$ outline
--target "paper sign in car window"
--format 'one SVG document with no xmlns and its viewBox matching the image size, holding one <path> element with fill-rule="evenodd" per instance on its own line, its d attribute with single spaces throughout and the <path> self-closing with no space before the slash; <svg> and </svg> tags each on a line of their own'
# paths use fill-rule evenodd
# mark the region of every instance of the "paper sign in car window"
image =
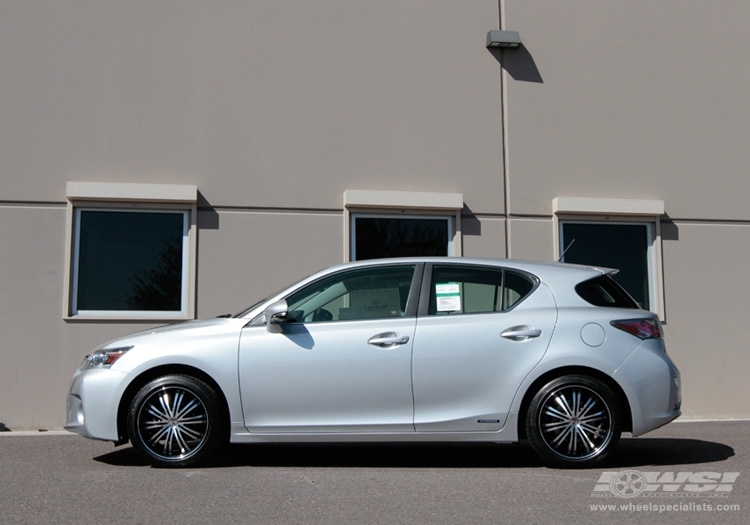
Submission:
<svg viewBox="0 0 750 525">
<path fill-rule="evenodd" d="M 437 283 L 436 286 L 437 312 L 453 312 L 461 310 L 461 300 L 460 287 L 459 283 Z"/>
</svg>

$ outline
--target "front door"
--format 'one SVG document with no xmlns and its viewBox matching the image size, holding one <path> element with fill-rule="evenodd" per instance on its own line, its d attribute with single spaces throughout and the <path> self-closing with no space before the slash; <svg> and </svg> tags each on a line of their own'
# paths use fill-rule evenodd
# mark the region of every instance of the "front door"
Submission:
<svg viewBox="0 0 750 525">
<path fill-rule="evenodd" d="M 413 399 L 411 385 L 411 353 L 416 323 L 414 315 L 407 315 L 411 287 L 415 272 L 415 265 L 388 265 L 342 272 L 313 283 L 287 297 L 290 321 L 282 326 L 282 333 L 270 333 L 265 326 L 247 326 L 241 334 L 239 362 L 240 383 L 245 425 L 251 433 L 393 432 L 413 432 Z"/>
</svg>

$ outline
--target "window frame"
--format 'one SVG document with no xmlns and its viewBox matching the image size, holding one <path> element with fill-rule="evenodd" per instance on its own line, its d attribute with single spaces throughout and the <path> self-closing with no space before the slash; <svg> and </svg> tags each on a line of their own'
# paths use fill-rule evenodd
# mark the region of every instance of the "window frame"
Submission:
<svg viewBox="0 0 750 525">
<path fill-rule="evenodd" d="M 344 208 L 344 262 L 355 260 L 355 219 L 360 217 L 373 218 L 445 219 L 448 223 L 448 256 L 460 257 L 462 255 L 461 228 L 461 212 L 464 206 L 463 194 L 455 193 L 408 192 L 394 191 L 366 190 L 354 190 L 348 189 L 343 194 Z"/>
<path fill-rule="evenodd" d="M 63 319 L 67 321 L 94 321 L 105 320 L 128 321 L 165 321 L 195 319 L 196 264 L 197 248 L 197 187 L 189 185 L 170 185 L 148 184 L 67 182 L 67 199 L 65 277 L 63 299 Z M 80 216 L 82 211 L 121 211 L 139 213 L 174 212 L 183 214 L 182 278 L 180 311 L 109 310 L 79 310 L 77 304 L 77 298 Z"/>
<path fill-rule="evenodd" d="M 646 262 L 648 285 L 648 292 L 649 308 L 653 308 L 657 304 L 656 293 L 656 283 L 654 272 L 656 267 L 655 262 L 654 248 L 655 240 L 654 230 L 656 225 L 650 221 L 614 220 L 616 221 L 569 219 L 566 218 L 559 221 L 559 234 L 560 243 L 559 256 L 564 263 L 565 261 L 563 253 L 569 246 L 571 241 L 564 238 L 564 226 L 575 224 L 579 225 L 620 226 L 644 226 L 646 233 Z"/>
<path fill-rule="evenodd" d="M 594 198 L 558 198 L 553 199 L 554 225 L 554 241 L 555 259 L 562 259 L 567 245 L 563 237 L 563 225 L 567 223 L 613 225 L 645 225 L 647 229 L 647 267 L 650 310 L 656 313 L 662 321 L 666 321 L 663 276 L 662 241 L 660 223 L 661 216 L 665 213 L 664 202 L 659 200 L 604 199 Z"/>
<path fill-rule="evenodd" d="M 350 261 L 357 261 L 356 254 L 356 220 L 361 218 L 368 219 L 381 219 L 438 220 L 445 221 L 447 225 L 447 247 L 446 256 L 455 256 L 454 243 L 455 234 L 454 227 L 454 217 L 442 214 L 419 214 L 403 213 L 399 214 L 389 213 L 357 213 L 355 212 L 350 214 L 349 223 L 349 228 L 350 232 L 349 237 L 350 252 L 349 257 Z"/>
</svg>

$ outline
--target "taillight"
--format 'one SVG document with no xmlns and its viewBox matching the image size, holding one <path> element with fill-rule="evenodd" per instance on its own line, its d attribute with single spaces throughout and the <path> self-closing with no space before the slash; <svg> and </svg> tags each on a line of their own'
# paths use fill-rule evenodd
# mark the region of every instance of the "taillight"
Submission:
<svg viewBox="0 0 750 525">
<path fill-rule="evenodd" d="M 657 319 L 630 319 L 626 320 L 621 320 L 611 321 L 611 325 L 643 340 L 654 338 L 663 338 L 663 333 L 660 321 Z"/>
</svg>

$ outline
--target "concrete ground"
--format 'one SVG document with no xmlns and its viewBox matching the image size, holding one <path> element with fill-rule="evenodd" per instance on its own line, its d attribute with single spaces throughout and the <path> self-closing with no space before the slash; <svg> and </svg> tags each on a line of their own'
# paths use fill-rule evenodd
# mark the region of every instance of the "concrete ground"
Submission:
<svg viewBox="0 0 750 525">
<path fill-rule="evenodd" d="M 716 422 L 676 422 L 636 440 L 624 436 L 616 455 L 606 464 L 591 470 L 557 470 L 543 467 L 527 445 L 263 445 L 229 446 L 210 467 L 177 470 L 155 469 L 143 463 L 129 446 L 114 448 L 111 443 L 96 442 L 65 433 L 0 433 L 0 524 L 43 523 L 241 523 L 245 524 L 464 523 L 693 523 L 750 524 L 750 421 Z"/>
</svg>

